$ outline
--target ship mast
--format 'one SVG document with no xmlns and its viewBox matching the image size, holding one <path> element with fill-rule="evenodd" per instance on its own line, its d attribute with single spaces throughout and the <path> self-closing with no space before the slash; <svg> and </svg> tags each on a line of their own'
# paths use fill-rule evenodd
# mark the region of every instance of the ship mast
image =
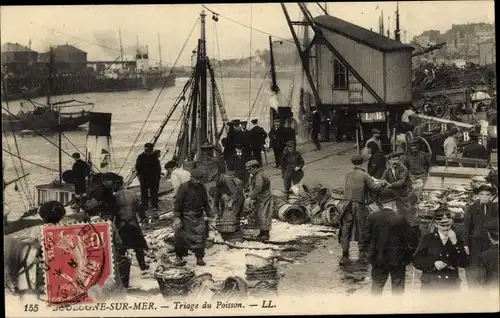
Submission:
<svg viewBox="0 0 500 318">
<path fill-rule="evenodd" d="M 57 110 L 57 121 L 58 143 L 58 178 L 59 184 L 62 184 L 62 139 L 61 116 L 61 110 L 60 105 Z M 49 53 L 49 73 L 48 84 L 47 103 L 48 107 L 52 107 L 51 102 L 51 94 L 53 75 L 54 54 L 54 50 L 51 46 Z"/>
<path fill-rule="evenodd" d="M 121 29 L 119 29 L 119 36 L 120 52 L 120 56 L 122 64 L 122 68 L 124 67 L 123 60 L 123 48 L 122 44 Z"/>
<path fill-rule="evenodd" d="M 161 46 L 160 39 L 160 35 L 158 32 L 158 42 L 159 58 L 159 65 L 161 71 L 162 65 L 162 61 Z"/>
<path fill-rule="evenodd" d="M 400 35 L 400 24 L 399 7 L 399 2 L 397 2 L 396 17 L 396 23 L 395 36 L 395 40 L 401 42 Z"/>
<path fill-rule="evenodd" d="M 206 34 L 205 21 L 206 15 L 204 9 L 200 15 L 201 19 L 201 32 L 200 55 L 200 60 L 199 60 L 201 72 L 200 77 L 200 134 L 199 145 L 203 144 L 208 141 L 207 136 L 207 68 L 206 45 Z"/>
</svg>

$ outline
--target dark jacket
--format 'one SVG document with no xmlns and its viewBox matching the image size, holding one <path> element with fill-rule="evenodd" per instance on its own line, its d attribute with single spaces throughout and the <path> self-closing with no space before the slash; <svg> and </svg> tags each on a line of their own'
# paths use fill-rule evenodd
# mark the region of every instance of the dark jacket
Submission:
<svg viewBox="0 0 500 318">
<path fill-rule="evenodd" d="M 161 176 L 161 165 L 158 157 L 152 154 L 147 154 L 144 152 L 137 157 L 135 168 L 138 176 L 142 179 L 143 178 L 159 179 Z"/>
<path fill-rule="evenodd" d="M 422 175 L 427 173 L 431 165 L 431 161 L 430 156 L 426 153 L 419 151 L 416 153 L 412 153 L 411 151 L 406 154 L 404 163 L 408 170 L 411 175 Z"/>
<path fill-rule="evenodd" d="M 345 177 L 345 182 L 344 199 L 360 203 L 364 203 L 368 199 L 368 195 L 369 191 L 378 190 L 382 187 L 375 184 L 375 183 L 365 170 L 356 166 L 353 170 L 348 173 Z"/>
<path fill-rule="evenodd" d="M 486 148 L 482 145 L 476 142 L 473 142 L 463 147 L 463 157 L 465 158 L 469 158 L 480 159 L 489 160 L 490 156 Z"/>
<path fill-rule="evenodd" d="M 278 129 L 281 136 L 280 140 L 281 142 L 281 148 L 284 149 L 288 141 L 292 141 L 296 142 L 296 134 L 294 129 L 290 127 L 281 127 Z"/>
<path fill-rule="evenodd" d="M 464 219 L 464 244 L 470 248 L 473 254 L 477 255 L 487 249 L 485 249 L 478 251 L 473 248 L 475 240 L 483 243 L 482 246 L 488 246 L 489 240 L 486 229 L 484 225 L 490 218 L 498 218 L 498 204 L 492 202 L 486 204 L 486 215 L 484 212 L 484 208 L 478 200 L 476 200 L 466 209 Z"/>
<path fill-rule="evenodd" d="M 89 175 L 90 169 L 89 165 L 84 161 L 80 159 L 79 159 L 74 162 L 74 163 L 72 167 L 72 171 L 76 182 L 85 182 L 86 177 Z"/>
<path fill-rule="evenodd" d="M 281 166 L 283 171 L 288 170 L 292 170 L 297 166 L 301 168 L 301 170 L 304 165 L 304 160 L 302 156 L 299 151 L 293 150 L 295 151 L 285 151 L 283 154 L 281 161 Z"/>
<path fill-rule="evenodd" d="M 267 133 L 266 132 L 262 127 L 258 126 L 254 126 L 250 131 L 250 136 L 251 146 L 256 149 L 259 149 L 265 145 L 265 141 L 267 137 Z"/>
<path fill-rule="evenodd" d="M 407 169 L 404 165 L 400 164 L 395 169 L 395 175 L 391 168 L 386 169 L 382 176 L 382 179 L 387 181 L 391 185 L 391 189 L 395 190 L 398 194 L 398 195 L 403 197 L 408 195 L 412 190 L 412 182 L 409 173 Z"/>
<path fill-rule="evenodd" d="M 320 132 L 321 120 L 321 115 L 319 112 L 315 112 L 312 117 L 312 128 L 311 130 L 312 134 L 316 134 Z"/>
<path fill-rule="evenodd" d="M 446 140 L 446 136 L 440 133 L 427 138 L 432 151 L 432 155 L 431 160 L 432 164 L 436 164 L 436 157 L 439 156 L 443 156 L 445 155 L 444 150 L 444 141 Z"/>
<path fill-rule="evenodd" d="M 484 287 L 494 287 L 498 288 L 499 280 L 499 246 L 500 245 L 496 244 L 486 251 L 480 254 L 479 258 L 480 278 L 480 284 Z"/>
<path fill-rule="evenodd" d="M 275 129 L 273 126 L 269 132 L 270 147 L 274 149 L 279 149 L 282 143 L 280 139 L 281 138 L 280 131 L 279 129 Z"/>
<path fill-rule="evenodd" d="M 379 266 L 396 267 L 402 265 L 406 265 L 410 263 L 414 252 L 418 243 L 412 234 L 410 227 L 404 216 L 401 215 L 390 209 L 383 209 L 378 212 L 369 215 L 366 221 L 362 236 L 363 244 L 366 248 L 366 253 L 367 259 L 372 265 Z"/>
<path fill-rule="evenodd" d="M 370 157 L 368 163 L 367 170 L 369 175 L 375 178 L 380 179 L 382 176 L 386 168 L 387 160 L 383 153 L 379 152 L 374 152 Z"/>
<path fill-rule="evenodd" d="M 468 257 L 465 251 L 463 242 L 457 235 L 457 244 L 453 246 L 449 239 L 444 246 L 437 231 L 435 231 L 423 236 L 413 258 L 413 263 L 414 267 L 422 271 L 421 279 L 422 285 L 431 286 L 436 286 L 459 285 L 460 282 L 458 268 L 463 268 L 468 266 Z M 453 268 L 445 268 L 438 271 L 433 264 L 437 261 L 442 261 Z"/>
</svg>

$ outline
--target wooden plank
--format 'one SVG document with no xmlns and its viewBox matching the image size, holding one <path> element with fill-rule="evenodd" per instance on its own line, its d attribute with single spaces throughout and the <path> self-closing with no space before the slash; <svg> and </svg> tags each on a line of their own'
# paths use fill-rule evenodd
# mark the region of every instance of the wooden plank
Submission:
<svg viewBox="0 0 500 318">
<path fill-rule="evenodd" d="M 439 166 L 435 167 L 431 167 L 429 171 L 429 177 L 454 178 L 467 178 L 469 179 L 474 176 L 486 176 L 489 174 L 489 170 L 485 168 L 480 168 L 458 167 L 446 167 Z"/>
<path fill-rule="evenodd" d="M 436 156 L 436 161 L 442 163 L 454 163 L 459 163 L 463 164 L 474 165 L 479 168 L 483 168 L 487 166 L 488 162 L 487 160 L 483 159 L 468 158 L 453 156 L 448 156 L 450 157 L 444 156 Z"/>
<path fill-rule="evenodd" d="M 445 178 L 439 177 L 429 176 L 426 181 L 423 187 L 423 191 L 440 191 L 445 190 L 451 187 L 459 185 L 466 186 L 470 185 L 470 179 L 468 178 L 449 178 L 451 177 Z"/>
</svg>

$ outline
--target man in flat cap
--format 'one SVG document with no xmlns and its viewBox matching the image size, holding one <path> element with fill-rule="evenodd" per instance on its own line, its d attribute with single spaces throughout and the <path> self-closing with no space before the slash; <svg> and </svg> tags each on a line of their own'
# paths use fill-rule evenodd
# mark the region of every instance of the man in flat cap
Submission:
<svg viewBox="0 0 500 318">
<path fill-rule="evenodd" d="M 416 139 L 409 142 L 409 150 L 405 157 L 404 164 L 409 171 L 410 175 L 413 177 L 420 177 L 426 175 L 431 165 L 430 155 L 424 152 L 419 150 L 419 143 Z"/>
<path fill-rule="evenodd" d="M 397 194 L 394 190 L 386 189 L 381 191 L 378 200 L 381 207 L 381 210 L 368 216 L 362 234 L 363 245 L 366 249 L 366 256 L 368 261 L 372 266 L 371 272 L 372 284 L 372 295 L 381 295 L 384 286 L 389 276 L 391 276 L 392 294 L 403 294 L 405 285 L 405 268 L 411 261 L 418 242 L 411 233 L 410 225 L 401 214 L 395 213 Z"/>
<path fill-rule="evenodd" d="M 249 177 L 245 164 L 247 163 L 248 159 L 249 158 L 245 157 L 244 150 L 243 151 L 244 147 L 242 144 L 236 144 L 235 147 L 235 153 L 232 160 L 234 169 L 234 176 L 242 181 L 243 185 L 245 189 L 248 187 Z"/>
<path fill-rule="evenodd" d="M 444 205 L 434 212 L 435 230 L 423 236 L 417 249 L 413 257 L 413 264 L 415 268 L 422 271 L 421 280 L 421 291 L 433 292 L 441 290 L 459 291 L 460 287 L 459 268 L 463 268 L 467 267 L 469 260 L 462 240 L 452 229 L 453 220 L 450 212 Z"/>
<path fill-rule="evenodd" d="M 470 139 L 469 143 L 463 147 L 463 157 L 465 158 L 482 159 L 489 161 L 490 161 L 490 155 L 487 150 L 485 146 L 484 146 L 478 142 L 479 138 L 479 134 L 475 133 L 470 133 L 469 135 Z M 476 165 L 468 165 L 464 164 L 464 166 L 474 167 Z"/>
<path fill-rule="evenodd" d="M 226 173 L 225 165 L 223 164 L 219 164 L 218 171 L 215 177 L 215 181 L 214 210 L 217 217 L 216 224 L 218 230 L 224 240 L 231 241 L 242 241 L 243 237 L 241 229 L 240 220 L 243 212 L 245 199 L 244 196 L 244 190 L 242 181 L 235 177 L 227 174 Z"/>
<path fill-rule="evenodd" d="M 283 137 L 281 131 L 280 124 L 280 120 L 276 118 L 273 122 L 273 125 L 269 133 L 270 146 L 273 150 L 274 155 L 275 159 L 275 168 L 277 168 L 281 167 L 281 158 L 283 149 L 281 148 L 282 146 L 282 139 Z"/>
<path fill-rule="evenodd" d="M 265 151 L 264 147 L 266 142 L 267 132 L 263 128 L 258 125 L 258 119 L 254 119 L 250 122 L 254 125 L 250 131 L 251 158 L 257 160 L 261 166 L 263 164 L 262 159 L 262 151 Z"/>
<path fill-rule="evenodd" d="M 372 129 L 372 137 L 367 140 L 365 144 L 365 148 L 370 142 L 372 142 L 376 143 L 379 148 L 380 151 L 383 152 L 381 141 L 380 136 L 381 138 L 381 131 L 378 129 Z"/>
<path fill-rule="evenodd" d="M 71 155 L 75 161 L 72 167 L 72 170 L 74 178 L 74 183 L 77 205 L 81 204 L 81 198 L 86 192 L 86 180 L 90 173 L 91 169 L 85 161 L 81 159 L 80 153 L 76 152 Z"/>
<path fill-rule="evenodd" d="M 479 258 L 480 280 L 479 282 L 483 288 L 488 289 L 493 289 L 498 291 L 499 283 L 499 222 L 498 218 L 491 218 L 485 222 L 485 227 L 487 231 L 490 242 L 490 248 L 480 254 Z"/>
<path fill-rule="evenodd" d="M 196 169 L 191 170 L 191 180 L 181 185 L 180 186 L 174 201 L 174 213 L 175 217 L 173 226 L 175 231 L 174 239 L 175 241 L 174 245 L 178 265 L 186 264 L 182 258 L 188 256 L 188 250 L 194 251 L 197 260 L 196 264 L 200 266 L 207 265 L 203 259 L 205 254 L 206 240 L 208 236 L 208 225 L 207 218 L 213 218 L 214 215 L 210 207 L 207 190 L 205 186 L 201 181 L 205 175 L 202 170 Z"/>
<path fill-rule="evenodd" d="M 291 186 L 296 184 L 300 182 L 304 176 L 304 173 L 302 169 L 305 163 L 303 158 L 299 151 L 296 148 L 296 144 L 292 141 L 288 141 L 285 149 L 283 152 L 281 163 L 282 171 L 282 175 L 284 182 L 284 189 L 287 196 L 289 195 Z"/>
<path fill-rule="evenodd" d="M 313 141 L 315 145 L 317 150 L 321 150 L 321 144 L 319 140 L 319 136 L 321 125 L 321 115 L 316 108 L 314 108 L 312 116 L 311 131 L 311 138 Z"/>
<path fill-rule="evenodd" d="M 340 229 L 338 238 L 342 248 L 342 257 L 339 264 L 343 265 L 349 261 L 349 245 L 350 241 L 359 241 L 360 258 L 364 258 L 364 248 L 361 238 L 361 234 L 365 224 L 366 219 L 369 213 L 367 206 L 367 202 L 369 195 L 369 191 L 373 191 L 380 190 L 387 183 L 376 184 L 368 174 L 361 166 L 363 163 L 363 157 L 357 155 L 350 158 L 355 168 L 345 176 L 345 185 L 344 200 L 349 202 L 340 214 Z"/>
<path fill-rule="evenodd" d="M 490 243 L 485 226 L 485 221 L 491 218 L 498 218 L 498 203 L 491 202 L 493 194 L 495 193 L 495 188 L 487 184 L 479 186 L 475 191 L 479 197 L 466 209 L 464 219 L 464 235 L 465 249 L 468 254 L 470 254 L 470 264 L 466 271 L 468 283 L 469 287 L 477 287 L 479 280 L 479 255 L 488 249 Z"/>
<path fill-rule="evenodd" d="M 256 160 L 251 160 L 245 164 L 251 177 L 251 190 L 248 196 L 253 202 L 253 206 L 260 232 L 258 237 L 262 241 L 268 241 L 270 237 L 269 235 L 272 223 L 273 203 L 273 199 L 271 193 L 271 183 L 268 177 L 266 176 Z"/>
<path fill-rule="evenodd" d="M 149 207 L 149 201 L 151 198 L 151 204 L 155 212 L 158 211 L 158 195 L 159 181 L 161 178 L 161 165 L 158 157 L 153 153 L 154 149 L 153 144 L 147 142 L 144 146 L 144 151 L 137 157 L 135 169 L 140 182 L 141 194 L 141 204 L 146 211 Z"/>
</svg>

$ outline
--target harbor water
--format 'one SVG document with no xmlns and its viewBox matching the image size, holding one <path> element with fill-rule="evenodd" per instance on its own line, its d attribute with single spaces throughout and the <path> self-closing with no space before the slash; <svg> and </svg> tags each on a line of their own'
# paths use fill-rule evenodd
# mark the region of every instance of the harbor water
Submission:
<svg viewBox="0 0 500 318">
<path fill-rule="evenodd" d="M 168 113 L 181 91 L 188 78 L 177 78 L 175 87 L 171 87 L 160 90 L 105 93 L 94 93 L 57 96 L 53 98 L 52 102 L 75 99 L 80 101 L 96 103 L 92 111 L 112 113 L 112 138 L 111 142 L 112 150 L 111 170 L 125 176 L 130 172 L 134 165 L 138 154 L 142 151 L 144 143 L 149 142 Z M 51 171 L 23 162 L 25 172 L 30 174 L 27 178 L 30 188 L 24 189 L 18 184 L 19 192 L 15 191 L 14 184 L 5 189 L 4 197 L 10 208 L 9 221 L 16 220 L 23 214 L 28 206 L 24 192 L 31 192 L 33 199 L 36 194 L 34 188 L 36 184 L 48 183 L 58 178 L 58 163 L 57 134 L 45 136 L 55 144 L 52 144 L 38 135 L 31 137 L 17 137 L 20 156 L 28 160 L 55 170 Z M 227 114 L 230 119 L 250 120 L 258 117 L 261 126 L 269 131 L 269 111 L 268 102 L 270 95 L 268 79 L 258 95 L 259 90 L 263 82 L 263 78 L 252 78 L 252 82 L 247 78 L 219 78 L 216 83 L 223 98 Z M 179 120 L 182 108 L 182 103 L 177 109 L 160 137 L 156 146 L 163 153 L 168 152 L 162 161 L 162 165 L 172 157 L 180 125 Z M 76 131 L 66 132 L 62 138 L 62 150 L 70 154 L 77 151 L 85 152 L 87 124 Z M 297 114 L 300 86 L 300 80 L 297 73 L 294 86 L 292 78 L 278 80 L 278 84 L 285 96 L 289 96 L 293 86 L 292 103 L 293 111 Z M 4 152 L 4 179 L 8 181 L 17 177 L 16 167 L 20 175 L 19 160 Z M 13 136 L 7 132 L 3 136 L 2 148 L 16 154 L 16 147 Z M 63 152 L 62 159 L 62 170 L 71 169 L 73 159 Z M 8 105 L 11 112 L 15 114 L 21 109 L 19 101 L 10 101 Z M 138 135 L 157 97 L 156 104 L 139 136 Z M 23 110 L 32 109 L 32 104 L 23 100 Z M 46 103 L 46 98 L 36 98 L 35 102 Z M 256 100 L 251 116 L 248 112 Z M 81 109 L 74 108 L 63 111 L 76 111 Z M 219 117 L 218 124 L 223 121 Z M 1 104 L 6 107 L 5 101 Z M 13 159 L 16 164 L 14 168 Z"/>
</svg>

